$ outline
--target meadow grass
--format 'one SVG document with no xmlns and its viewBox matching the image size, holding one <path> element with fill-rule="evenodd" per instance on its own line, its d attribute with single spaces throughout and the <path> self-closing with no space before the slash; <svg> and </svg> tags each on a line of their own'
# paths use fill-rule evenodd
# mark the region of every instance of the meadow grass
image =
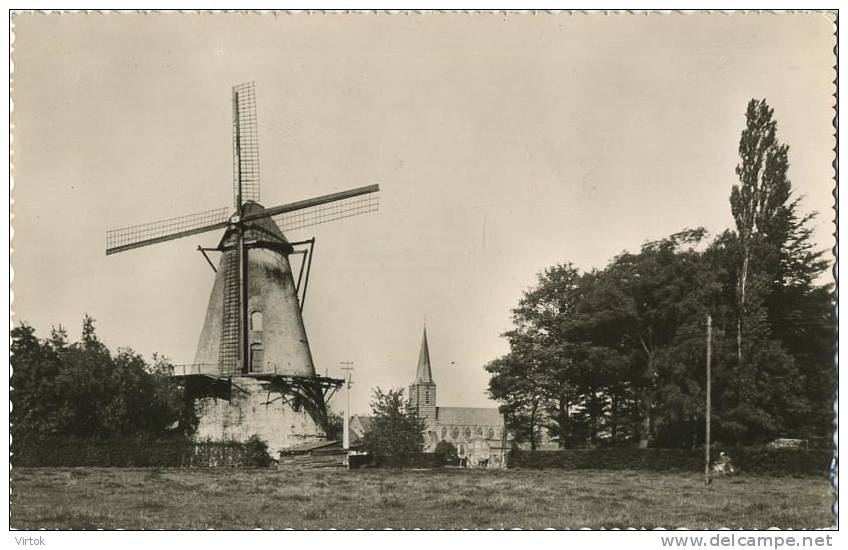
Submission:
<svg viewBox="0 0 848 550">
<path fill-rule="evenodd" d="M 707 488 L 696 474 L 587 470 L 456 470 L 412 471 L 405 470 L 215 469 L 76 468 L 14 468 L 12 472 L 11 527 L 18 529 L 349 529 L 471 529 L 682 528 L 704 529 L 825 528 L 833 525 L 831 484 L 826 480 L 739 476 L 717 479 Z"/>
</svg>

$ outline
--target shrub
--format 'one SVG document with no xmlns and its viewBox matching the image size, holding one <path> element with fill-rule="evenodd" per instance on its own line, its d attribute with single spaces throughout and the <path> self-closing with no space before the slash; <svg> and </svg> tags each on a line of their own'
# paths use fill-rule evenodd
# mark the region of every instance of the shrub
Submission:
<svg viewBox="0 0 848 550">
<path fill-rule="evenodd" d="M 423 468 L 430 469 L 442 466 L 443 464 L 439 462 L 439 457 L 434 453 L 418 452 L 406 453 L 402 458 L 394 457 L 373 457 L 373 464 L 378 467 L 411 468 Z"/>
<path fill-rule="evenodd" d="M 262 467 L 266 467 L 270 465 L 272 461 L 270 454 L 268 452 L 268 443 L 257 436 L 253 434 L 244 445 L 244 457 L 247 463 L 253 466 Z"/>
<path fill-rule="evenodd" d="M 424 424 L 409 400 L 404 398 L 402 389 L 384 392 L 379 388 L 375 388 L 371 405 L 373 413 L 373 427 L 365 434 L 362 447 L 373 456 L 377 465 L 404 467 L 418 453 L 423 449 L 424 443 L 423 436 Z"/>
<path fill-rule="evenodd" d="M 182 393 L 176 380 L 166 374 L 171 367 L 165 358 L 154 355 L 152 364 L 128 348 L 121 348 L 114 354 L 96 336 L 93 319 L 86 315 L 83 322 L 82 341 L 72 344 L 67 341 L 67 333 L 60 327 L 51 331 L 49 339 L 38 339 L 33 328 L 22 324 L 11 331 L 11 363 L 13 370 L 11 399 L 14 406 L 10 414 L 11 432 L 15 438 L 51 438 L 59 434 L 63 437 L 96 438 L 124 438 L 132 434 L 141 437 L 167 437 L 174 423 L 180 421 L 184 408 Z"/>
<path fill-rule="evenodd" d="M 24 467 L 194 467 L 245 466 L 262 467 L 270 464 L 270 458 L 267 453 L 267 444 L 257 438 L 246 443 L 201 441 L 196 442 L 180 437 L 154 439 L 141 437 L 98 439 L 74 438 L 18 438 L 13 439 L 11 461 L 13 466 Z"/>
<path fill-rule="evenodd" d="M 605 449 L 575 449 L 552 451 L 524 451 L 515 449 L 510 452 L 508 466 L 535 469 L 555 468 L 576 469 L 635 470 L 701 472 L 704 467 L 704 450 L 615 448 Z M 828 475 L 832 455 L 831 451 L 815 450 L 773 449 L 763 447 L 722 449 L 731 456 L 741 472 L 758 475 L 791 476 L 800 477 Z"/>
<path fill-rule="evenodd" d="M 452 465 L 458 462 L 458 456 L 456 447 L 450 442 L 442 440 L 436 446 L 434 451 L 435 461 L 439 466 L 450 464 Z"/>
</svg>

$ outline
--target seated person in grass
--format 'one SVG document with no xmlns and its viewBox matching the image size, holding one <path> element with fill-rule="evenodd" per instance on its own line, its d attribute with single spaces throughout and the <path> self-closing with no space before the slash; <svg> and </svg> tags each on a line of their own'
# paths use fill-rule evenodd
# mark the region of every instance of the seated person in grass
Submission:
<svg viewBox="0 0 848 550">
<path fill-rule="evenodd" d="M 736 471 L 731 457 L 723 451 L 719 453 L 719 458 L 714 462 L 712 470 L 714 474 L 723 475 L 732 475 L 736 473 Z"/>
</svg>

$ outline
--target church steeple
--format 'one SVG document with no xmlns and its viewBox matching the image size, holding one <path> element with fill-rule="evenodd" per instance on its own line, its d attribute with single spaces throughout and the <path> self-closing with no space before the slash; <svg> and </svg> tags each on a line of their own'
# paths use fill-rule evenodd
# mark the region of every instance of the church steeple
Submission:
<svg viewBox="0 0 848 550">
<path fill-rule="evenodd" d="M 436 385 L 432 377 L 429 350 L 426 327 L 425 325 L 423 333 L 415 379 L 409 388 L 409 394 L 412 404 L 418 412 L 419 416 L 429 423 L 435 422 L 437 413 L 436 400 Z"/>
<path fill-rule="evenodd" d="M 430 363 L 429 348 L 428 344 L 426 327 L 425 325 L 423 333 L 419 355 L 416 377 L 414 383 L 420 383 L 431 384 L 433 383 Z"/>
</svg>

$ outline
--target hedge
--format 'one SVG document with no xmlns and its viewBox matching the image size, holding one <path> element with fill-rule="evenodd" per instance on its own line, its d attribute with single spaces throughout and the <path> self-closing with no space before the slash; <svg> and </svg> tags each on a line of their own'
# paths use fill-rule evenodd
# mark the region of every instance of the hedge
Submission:
<svg viewBox="0 0 848 550">
<path fill-rule="evenodd" d="M 552 451 L 535 451 L 511 450 L 508 459 L 508 467 L 537 469 L 550 468 L 575 469 L 636 470 L 690 472 L 704 472 L 704 450 L 616 448 L 603 449 L 571 449 Z M 758 448 L 733 448 L 723 449 L 733 460 L 740 473 L 759 475 L 790 476 L 797 477 L 828 476 L 833 452 L 826 450 L 809 450 Z"/>
<path fill-rule="evenodd" d="M 270 460 L 265 443 L 257 439 L 243 443 L 231 442 L 192 441 L 182 438 L 151 439 L 143 438 L 127 438 L 98 440 L 74 438 L 50 438 L 28 439 L 16 438 L 12 444 L 11 462 L 13 466 L 24 467 L 202 467 L 239 466 L 256 467 L 270 465 Z"/>
<path fill-rule="evenodd" d="M 365 462 L 370 466 L 396 468 L 430 469 L 444 466 L 445 462 L 443 457 L 434 453 L 419 452 L 401 457 L 374 457 Z"/>
</svg>

